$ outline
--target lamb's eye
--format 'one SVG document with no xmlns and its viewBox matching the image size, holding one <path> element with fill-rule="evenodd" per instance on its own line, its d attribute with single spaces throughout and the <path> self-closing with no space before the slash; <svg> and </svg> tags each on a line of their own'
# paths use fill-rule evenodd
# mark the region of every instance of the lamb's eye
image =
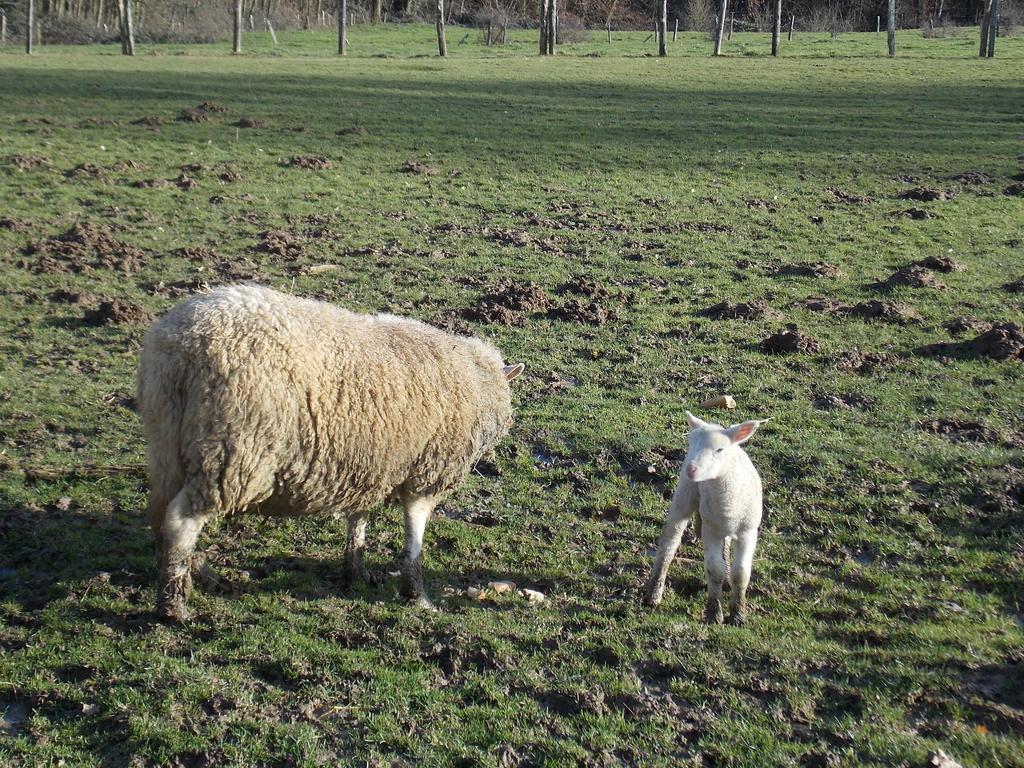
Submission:
<svg viewBox="0 0 1024 768">
<path fill-rule="evenodd" d="M 718 454 L 722 453 L 724 450 L 724 448 L 719 448 L 714 451 Z"/>
</svg>

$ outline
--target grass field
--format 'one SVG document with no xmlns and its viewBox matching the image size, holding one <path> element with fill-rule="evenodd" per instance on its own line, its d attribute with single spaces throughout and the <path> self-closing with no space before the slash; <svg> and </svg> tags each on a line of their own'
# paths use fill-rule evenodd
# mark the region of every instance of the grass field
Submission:
<svg viewBox="0 0 1024 768">
<path fill-rule="evenodd" d="M 534 57 L 531 32 L 490 51 L 450 28 L 451 61 L 433 59 L 430 27 L 354 28 L 350 61 L 336 58 L 329 33 L 247 36 L 248 54 L 231 58 L 225 46 L 143 46 L 133 60 L 108 47 L 41 48 L 36 56 L 0 53 L 0 606 L 0 763 L 14 765 L 680 765 L 924 766 L 936 748 L 971 766 L 1024 766 L 1024 416 L 1024 359 L 992 359 L 991 323 L 1022 322 L 1024 196 L 1011 194 L 1024 136 L 1021 38 L 1001 40 L 998 59 L 974 59 L 975 36 L 935 40 L 901 32 L 899 59 L 883 59 L 884 35 L 800 35 L 771 61 L 766 36 L 739 35 L 715 61 L 703 36 L 685 35 L 666 61 L 654 58 L 642 32 L 566 46 L 556 59 Z M 139 464 L 145 453 L 131 397 L 139 341 L 148 319 L 194 289 L 233 279 L 253 279 L 359 310 L 396 312 L 488 337 L 528 369 L 515 388 L 517 422 L 510 436 L 427 528 L 427 581 L 441 613 L 404 608 L 393 577 L 378 589 L 340 584 L 344 526 L 331 520 L 276 521 L 250 517 L 209 526 L 199 546 L 235 591 L 197 590 L 192 623 L 180 628 L 153 621 L 155 565 L 144 509 L 145 477 L 132 471 L 99 477 L 81 467 Z M 701 547 L 688 536 L 672 571 L 666 604 L 652 612 L 639 604 L 685 436 L 684 410 L 725 391 L 740 403 L 727 418 L 773 417 L 748 448 L 766 483 L 766 514 L 752 587 L 752 617 L 746 628 L 704 626 Z M 369 565 L 393 572 L 401 541 L 400 514 L 384 509 L 371 523 Z M 476 603 L 461 592 L 502 577 L 547 594 L 542 606 L 512 596 Z M 797 351 L 770 355 L 759 344 L 793 323 Z M 725 299 L 748 303 L 734 320 L 700 314 Z M 900 273 L 911 285 L 877 286 L 899 269 L 931 256 L 930 267 Z M 228 109 L 179 122 L 179 112 L 209 100 Z M 293 156 L 327 158 L 331 168 L 291 167 Z M 1020 330 L 1004 329 L 1003 350 L 1016 351 Z M 24 474 L 25 467 L 62 470 L 50 478 Z M 242 116 L 265 127 L 235 128 Z"/>
</svg>

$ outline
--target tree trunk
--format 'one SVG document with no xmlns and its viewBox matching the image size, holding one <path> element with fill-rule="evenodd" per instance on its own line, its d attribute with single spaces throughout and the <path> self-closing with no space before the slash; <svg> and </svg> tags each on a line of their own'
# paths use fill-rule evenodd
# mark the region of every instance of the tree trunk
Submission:
<svg viewBox="0 0 1024 768">
<path fill-rule="evenodd" d="M 660 0 L 660 10 L 658 22 L 658 30 L 659 56 L 663 57 L 667 55 L 667 0 Z"/>
<path fill-rule="evenodd" d="M 547 0 L 548 18 L 548 28 L 546 37 L 547 41 L 547 51 L 549 55 L 555 55 L 556 51 L 557 37 L 557 0 Z"/>
<path fill-rule="evenodd" d="M 348 21 L 347 0 L 337 0 L 338 24 L 338 54 L 342 56 L 347 55 L 347 27 Z"/>
<path fill-rule="evenodd" d="M 890 58 L 895 57 L 896 51 L 896 41 L 895 37 L 896 27 L 896 7 L 895 0 L 888 0 L 887 17 L 887 36 L 888 54 Z"/>
<path fill-rule="evenodd" d="M 121 0 L 123 7 L 122 45 L 124 54 L 130 56 L 135 56 L 134 28 L 132 19 L 131 0 Z"/>
<path fill-rule="evenodd" d="M 782 4 L 782 0 L 775 0 L 772 36 L 772 56 L 778 56 L 779 52 L 781 37 L 781 26 Z"/>
<path fill-rule="evenodd" d="M 373 0 L 371 16 L 371 24 L 377 24 L 381 23 L 382 0 Z"/>
<path fill-rule="evenodd" d="M 674 27 L 672 41 L 674 43 L 677 41 L 679 21 L 677 16 L 674 22 Z"/>
<path fill-rule="evenodd" d="M 235 4 L 233 24 L 233 54 L 241 54 L 242 28 L 242 0 L 235 0 Z"/>
<path fill-rule="evenodd" d="M 447 49 L 445 33 L 444 0 L 437 0 L 437 18 L 436 22 L 439 57 L 447 57 Z"/>
<path fill-rule="evenodd" d="M 992 0 L 989 22 L 989 41 L 987 53 L 987 57 L 992 58 L 995 54 L 996 40 L 998 33 L 998 24 L 999 20 L 998 11 L 999 0 Z"/>
<path fill-rule="evenodd" d="M 788 34 L 788 40 L 792 42 L 794 32 L 795 22 L 795 15 L 791 15 L 791 22 Z"/>
<path fill-rule="evenodd" d="M 7 21 L 6 12 L 0 9 L 0 45 L 6 45 L 7 27 Z"/>
<path fill-rule="evenodd" d="M 32 54 L 33 48 L 33 37 L 34 15 L 34 4 L 33 0 L 28 0 L 27 5 L 26 43 L 26 54 Z"/>
<path fill-rule="evenodd" d="M 728 40 L 731 41 L 733 36 L 734 30 L 734 23 L 735 15 L 733 11 L 730 15 L 730 19 L 728 35 Z"/>
<path fill-rule="evenodd" d="M 721 0 L 720 9 L 716 26 L 716 33 L 714 51 L 714 56 L 721 56 L 723 40 L 725 33 L 726 16 L 728 5 L 728 0 Z"/>
<path fill-rule="evenodd" d="M 540 15 L 539 46 L 539 55 L 547 55 L 547 40 L 548 18 L 548 4 L 550 0 L 540 0 Z"/>
<path fill-rule="evenodd" d="M 983 6 L 983 11 L 980 26 L 980 34 L 979 57 L 986 57 L 988 51 L 989 25 L 991 14 L 992 0 L 988 0 Z"/>
</svg>

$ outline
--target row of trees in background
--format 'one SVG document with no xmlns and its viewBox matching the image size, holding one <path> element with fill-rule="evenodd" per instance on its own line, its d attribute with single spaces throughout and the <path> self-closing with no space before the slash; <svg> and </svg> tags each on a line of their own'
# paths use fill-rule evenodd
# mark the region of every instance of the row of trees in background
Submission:
<svg viewBox="0 0 1024 768">
<path fill-rule="evenodd" d="M 771 33 L 771 53 L 778 56 L 783 25 L 788 23 L 790 38 L 794 29 L 829 31 L 834 37 L 847 31 L 866 30 L 881 31 L 881 21 L 886 20 L 890 55 L 895 55 L 895 28 L 919 26 L 929 35 L 943 34 L 948 25 L 977 24 L 981 26 L 980 56 L 993 56 L 996 36 L 1021 21 L 1023 0 L 906 0 L 897 8 L 893 0 L 786 0 L 784 9 L 781 0 L 561 0 L 440 0 L 212 0 L 0 0 L 0 36 L 25 36 L 27 51 L 40 33 L 53 43 L 120 41 L 125 54 L 133 55 L 136 38 L 146 42 L 210 42 L 232 36 L 235 50 L 240 52 L 242 30 L 304 28 L 338 24 L 339 54 L 347 53 L 347 27 L 351 22 L 378 23 L 389 20 L 430 20 L 436 22 L 439 56 L 448 55 L 444 29 L 450 22 L 487 29 L 486 44 L 505 39 L 505 30 L 512 26 L 540 27 L 540 54 L 554 54 L 556 44 L 587 28 L 654 29 L 660 54 L 667 55 L 668 18 L 675 18 L 675 28 L 704 31 L 713 37 L 716 56 L 734 29 Z"/>
</svg>

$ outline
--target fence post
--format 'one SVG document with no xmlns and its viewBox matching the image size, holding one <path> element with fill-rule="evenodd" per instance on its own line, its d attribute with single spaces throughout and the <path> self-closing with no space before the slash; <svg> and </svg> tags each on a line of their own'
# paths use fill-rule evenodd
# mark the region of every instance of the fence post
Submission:
<svg viewBox="0 0 1024 768">
<path fill-rule="evenodd" d="M 895 0 L 888 0 L 887 19 L 887 37 L 888 53 L 889 57 L 895 57 L 896 47 L 895 37 L 896 27 L 896 21 Z"/>
</svg>

